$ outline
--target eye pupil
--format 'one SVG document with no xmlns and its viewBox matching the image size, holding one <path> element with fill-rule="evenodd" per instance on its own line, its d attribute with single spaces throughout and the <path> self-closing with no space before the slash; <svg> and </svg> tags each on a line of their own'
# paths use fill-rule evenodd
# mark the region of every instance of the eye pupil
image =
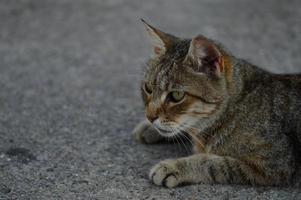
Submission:
<svg viewBox="0 0 301 200">
<path fill-rule="evenodd" d="M 174 102 L 179 102 L 185 97 L 185 93 L 180 91 L 174 91 L 170 93 L 171 100 Z"/>
</svg>

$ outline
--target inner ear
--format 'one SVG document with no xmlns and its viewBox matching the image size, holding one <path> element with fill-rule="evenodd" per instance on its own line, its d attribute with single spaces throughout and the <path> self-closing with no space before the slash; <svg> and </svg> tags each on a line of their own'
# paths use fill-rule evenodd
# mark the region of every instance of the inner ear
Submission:
<svg viewBox="0 0 301 200">
<path fill-rule="evenodd" d="M 169 48 L 170 48 L 174 45 L 177 40 L 179 40 L 178 38 L 174 36 L 164 32 L 150 25 L 142 19 L 141 20 L 144 24 L 146 28 L 147 32 L 150 37 L 153 47 L 154 54 L 157 56 L 164 55 L 168 49 Z"/>
<path fill-rule="evenodd" d="M 191 40 L 190 46 L 186 57 L 184 61 L 184 62 L 189 64 L 196 71 L 201 73 L 205 73 L 207 75 L 212 78 L 219 78 L 224 70 L 224 62 L 222 56 L 222 55 L 215 44 L 203 36 L 199 35 Z"/>
</svg>

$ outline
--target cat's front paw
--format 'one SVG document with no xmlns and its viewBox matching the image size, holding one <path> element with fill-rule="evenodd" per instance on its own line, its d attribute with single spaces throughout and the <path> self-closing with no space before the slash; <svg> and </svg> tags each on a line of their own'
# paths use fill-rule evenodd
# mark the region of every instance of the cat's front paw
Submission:
<svg viewBox="0 0 301 200">
<path fill-rule="evenodd" d="M 164 137 L 160 135 L 158 131 L 153 127 L 151 123 L 146 120 L 137 125 L 133 131 L 133 135 L 136 141 L 147 144 L 157 143 L 165 139 L 164 138 Z"/>
<path fill-rule="evenodd" d="M 182 178 L 183 172 L 180 170 L 179 165 L 180 164 L 179 161 L 170 159 L 171 160 L 166 160 L 159 163 L 154 166 L 150 171 L 149 177 L 151 181 L 155 184 L 160 186 L 164 186 L 170 188 L 176 187 L 177 186 L 183 182 Z"/>
</svg>

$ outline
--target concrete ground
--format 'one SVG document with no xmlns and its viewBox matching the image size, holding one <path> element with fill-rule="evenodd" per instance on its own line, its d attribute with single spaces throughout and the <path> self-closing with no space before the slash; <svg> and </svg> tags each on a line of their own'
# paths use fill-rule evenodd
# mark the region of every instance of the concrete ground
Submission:
<svg viewBox="0 0 301 200">
<path fill-rule="evenodd" d="M 175 144 L 147 145 L 137 144 L 131 137 L 132 128 L 143 118 L 143 109 L 139 94 L 138 87 L 144 62 L 149 54 L 150 46 L 139 18 L 143 18 L 154 25 L 182 37 L 191 37 L 200 33 L 224 43 L 235 54 L 272 71 L 285 73 L 301 71 L 301 20 L 300 1 L 246 0 L 172 0 L 156 1 L 88 0 L 0 0 L 0 199 L 35 199 L 39 200 L 62 199 L 195 199 L 301 199 L 301 188 L 298 177 L 295 186 L 281 188 L 226 185 L 197 185 L 171 189 L 157 187 L 150 183 L 146 176 L 150 167 L 159 161 L 168 158 L 174 158 L 187 154 L 186 149 Z"/>
</svg>

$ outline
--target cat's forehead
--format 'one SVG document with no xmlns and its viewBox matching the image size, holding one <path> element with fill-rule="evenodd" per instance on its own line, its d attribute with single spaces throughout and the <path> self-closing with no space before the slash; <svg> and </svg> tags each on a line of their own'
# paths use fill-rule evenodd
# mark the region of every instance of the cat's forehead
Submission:
<svg viewBox="0 0 301 200">
<path fill-rule="evenodd" d="M 183 66 L 180 64 L 178 64 L 174 61 L 169 61 L 171 62 L 166 62 L 160 63 L 155 66 L 152 66 L 147 72 L 145 77 L 147 82 L 156 88 L 161 89 L 159 90 L 165 91 L 175 89 L 182 89 L 183 85 L 182 77 L 183 73 Z"/>
<path fill-rule="evenodd" d="M 182 63 L 187 53 L 189 46 L 189 40 L 183 40 L 177 44 L 172 48 L 160 59 L 155 61 L 151 60 L 148 65 L 145 76 L 146 81 L 164 91 L 164 90 L 177 89 L 181 89 L 182 85 L 181 77 L 183 74 L 183 67 Z"/>
</svg>

